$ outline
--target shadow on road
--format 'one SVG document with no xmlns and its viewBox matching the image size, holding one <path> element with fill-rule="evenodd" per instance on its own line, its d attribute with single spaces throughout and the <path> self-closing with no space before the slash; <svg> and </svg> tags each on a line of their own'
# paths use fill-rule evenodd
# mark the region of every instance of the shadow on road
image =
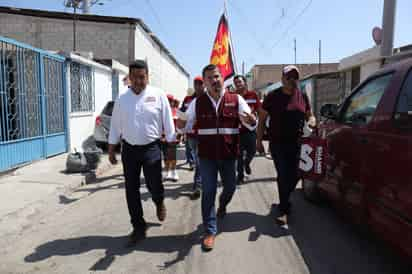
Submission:
<svg viewBox="0 0 412 274">
<path fill-rule="evenodd" d="M 127 236 L 120 236 L 116 237 L 108 236 L 88 236 L 69 239 L 55 240 L 38 246 L 33 253 L 26 256 L 24 260 L 31 263 L 45 260 L 54 256 L 66 256 L 77 255 L 89 252 L 93 250 L 105 250 L 105 256 L 101 258 L 88 269 L 92 271 L 101 270 L 107 270 L 115 260 L 117 256 L 123 256 L 131 253 L 134 251 L 143 251 L 141 252 L 168 254 L 177 252 L 177 256 L 173 259 L 165 262 L 158 269 L 164 269 L 169 268 L 179 262 L 184 261 L 194 246 L 200 246 L 203 229 L 201 225 L 198 225 L 196 230 L 188 234 L 178 235 L 153 236 L 146 239 L 137 244 L 135 248 L 126 248 Z M 276 227 L 273 221 L 270 217 L 247 212 L 234 212 L 228 214 L 224 220 L 220 222 L 219 233 L 236 232 L 246 230 L 254 227 L 255 231 L 251 232 L 248 239 L 250 241 L 256 241 L 261 235 L 265 235 L 273 237 L 281 237 L 289 234 L 287 231 Z M 159 226 L 159 224 L 149 224 L 149 226 Z"/>
<path fill-rule="evenodd" d="M 45 260 L 54 256 L 66 256 L 77 255 L 89 252 L 93 250 L 105 250 L 105 256 L 96 261 L 89 269 L 90 271 L 107 270 L 115 260 L 116 256 L 123 256 L 131 253 L 135 251 L 140 251 L 152 253 L 171 253 L 178 252 L 176 258 L 170 261 L 166 261 L 163 265 L 157 267 L 164 269 L 184 260 L 193 246 L 200 244 L 201 234 L 200 224 L 196 230 L 188 234 L 181 235 L 155 236 L 147 238 L 140 242 L 133 248 L 129 248 L 125 247 L 127 240 L 127 236 L 88 236 L 69 239 L 55 240 L 44 244 L 37 247 L 33 253 L 26 256 L 23 261 L 31 263 Z M 147 223 L 151 226 L 160 226 L 160 224 Z"/>
</svg>

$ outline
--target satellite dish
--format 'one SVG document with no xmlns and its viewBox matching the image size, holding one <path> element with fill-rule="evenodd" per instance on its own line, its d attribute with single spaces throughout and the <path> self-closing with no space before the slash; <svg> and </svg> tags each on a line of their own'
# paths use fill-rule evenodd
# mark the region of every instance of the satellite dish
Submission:
<svg viewBox="0 0 412 274">
<path fill-rule="evenodd" d="M 376 45 L 381 45 L 382 41 L 382 29 L 379 27 L 374 27 L 372 31 L 372 35 L 374 42 L 375 40 Z"/>
</svg>

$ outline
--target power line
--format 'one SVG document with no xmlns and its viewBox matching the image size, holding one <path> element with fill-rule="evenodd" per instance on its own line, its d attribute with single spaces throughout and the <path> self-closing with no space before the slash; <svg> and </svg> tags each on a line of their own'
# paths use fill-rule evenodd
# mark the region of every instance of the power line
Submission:
<svg viewBox="0 0 412 274">
<path fill-rule="evenodd" d="M 150 0 L 147 0 L 145 1 L 147 5 L 152 13 L 155 19 L 160 27 L 162 32 L 167 35 L 168 35 L 162 23 L 161 22 L 160 18 L 156 10 L 153 6 Z"/>
<path fill-rule="evenodd" d="M 267 48 L 265 47 L 264 43 L 260 41 L 256 34 L 257 33 L 256 29 L 249 30 L 248 28 L 244 28 L 249 31 L 248 32 L 248 33 L 254 40 L 259 47 L 265 52 L 269 53 Z M 233 7 L 236 12 L 238 12 L 241 17 L 245 19 L 246 20 L 240 20 L 242 23 L 243 24 L 248 27 L 252 26 L 248 18 L 243 12 L 237 5 L 235 5 L 233 1 L 230 1 L 229 4 Z"/>
<path fill-rule="evenodd" d="M 273 54 L 273 49 L 285 38 L 286 38 L 289 33 L 290 30 L 297 24 L 299 20 L 309 8 L 311 5 L 313 1 L 314 0 L 309 0 L 308 4 L 303 8 L 301 12 L 297 15 L 290 26 L 282 33 L 281 38 L 276 41 L 271 48 Z"/>
</svg>

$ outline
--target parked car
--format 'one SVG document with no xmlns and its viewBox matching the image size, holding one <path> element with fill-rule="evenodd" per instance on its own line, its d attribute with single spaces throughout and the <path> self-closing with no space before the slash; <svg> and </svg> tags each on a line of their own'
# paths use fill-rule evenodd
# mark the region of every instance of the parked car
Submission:
<svg viewBox="0 0 412 274">
<path fill-rule="evenodd" d="M 356 224 L 365 225 L 402 254 L 412 259 L 412 173 L 410 169 L 412 165 L 412 58 L 402 62 L 391 65 L 377 72 L 361 83 L 340 106 L 330 104 L 324 105 L 321 109 L 321 115 L 326 119 L 319 127 L 317 134 L 327 139 L 327 152 L 325 156 L 326 170 L 324 176 L 316 182 L 306 179 L 302 180 L 305 197 L 313 201 L 325 198 L 334 205 L 346 216 Z"/>
<path fill-rule="evenodd" d="M 111 118 L 113 110 L 114 105 L 114 101 L 109 101 L 105 106 L 102 111 L 100 115 L 96 117 L 95 122 L 94 137 L 96 141 L 96 145 L 100 148 L 105 149 L 107 148 L 109 132 L 110 128 Z"/>
</svg>

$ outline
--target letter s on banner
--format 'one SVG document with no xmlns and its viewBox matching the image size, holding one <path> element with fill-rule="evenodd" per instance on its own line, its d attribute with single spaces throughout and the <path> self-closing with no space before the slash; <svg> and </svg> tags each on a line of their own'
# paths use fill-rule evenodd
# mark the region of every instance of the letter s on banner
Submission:
<svg viewBox="0 0 412 274">
<path fill-rule="evenodd" d="M 310 156 L 313 150 L 313 149 L 310 145 L 306 144 L 302 144 L 300 157 L 299 168 L 305 172 L 308 172 L 312 170 L 313 166 L 313 161 L 311 157 Z"/>
<path fill-rule="evenodd" d="M 299 165 L 299 171 L 302 178 L 313 180 L 321 180 L 325 173 L 326 169 L 326 165 L 325 161 L 327 160 L 326 156 L 327 150 L 327 143 L 326 139 L 320 138 L 319 136 L 315 136 L 311 136 L 302 138 L 302 142 L 301 149 Z"/>
</svg>

